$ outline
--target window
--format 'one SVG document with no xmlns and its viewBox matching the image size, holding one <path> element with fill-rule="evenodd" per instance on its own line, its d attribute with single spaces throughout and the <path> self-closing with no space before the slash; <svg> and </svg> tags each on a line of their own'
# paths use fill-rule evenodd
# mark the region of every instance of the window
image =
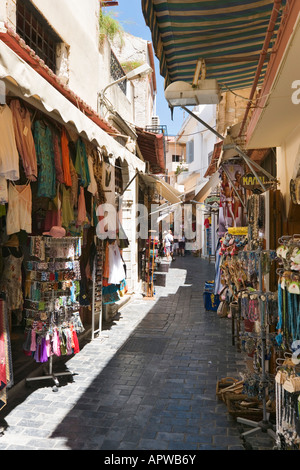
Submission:
<svg viewBox="0 0 300 470">
<path fill-rule="evenodd" d="M 181 162 L 182 158 L 181 159 L 181 155 L 172 155 L 172 162 Z"/>
<path fill-rule="evenodd" d="M 56 49 L 58 44 L 62 42 L 58 35 L 52 29 L 45 19 L 34 7 L 29 0 L 17 0 L 17 33 L 26 43 L 45 63 L 55 74 L 56 72 Z"/>
<path fill-rule="evenodd" d="M 194 140 L 191 140 L 186 143 L 186 163 L 192 163 L 194 160 Z"/>
</svg>

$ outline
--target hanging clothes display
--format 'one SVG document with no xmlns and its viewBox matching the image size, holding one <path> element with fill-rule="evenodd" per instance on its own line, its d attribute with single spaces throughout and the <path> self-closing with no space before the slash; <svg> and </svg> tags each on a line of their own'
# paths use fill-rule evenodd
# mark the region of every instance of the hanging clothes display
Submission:
<svg viewBox="0 0 300 470">
<path fill-rule="evenodd" d="M 21 104 L 20 100 L 15 99 L 10 102 L 10 108 L 12 112 L 17 148 L 21 157 L 24 170 L 26 177 L 31 181 L 36 181 L 38 176 L 37 161 L 35 146 L 31 128 L 32 124 L 29 110 Z"/>
<path fill-rule="evenodd" d="M 50 128 L 45 121 L 39 120 L 34 123 L 34 139 L 36 150 L 38 169 L 38 188 L 37 197 L 46 197 L 52 199 L 56 196 L 56 179 L 52 133 Z"/>
<path fill-rule="evenodd" d="M 50 236 L 38 237 L 38 245 L 43 244 L 47 261 L 37 260 L 35 247 L 36 243 L 36 237 L 31 237 L 30 248 L 31 259 L 26 264 L 27 271 L 26 280 L 26 295 L 25 304 L 26 320 L 25 341 L 23 347 L 25 354 L 34 358 L 35 362 L 46 363 L 52 355 L 58 356 L 75 354 L 79 352 L 78 334 L 84 330 L 79 314 L 80 274 L 79 258 L 81 254 L 81 238 L 67 237 L 55 238 Z M 54 234 L 54 229 L 49 232 Z"/>
<path fill-rule="evenodd" d="M 28 233 L 32 233 L 32 196 L 31 187 L 29 182 L 25 185 L 16 185 L 10 182 L 8 192 L 8 207 L 6 223 L 6 227 L 7 235 L 9 235 L 20 232 L 20 230 L 24 230 Z"/>
<path fill-rule="evenodd" d="M 15 131 L 14 130 L 13 115 L 11 110 L 8 105 L 0 105 L 0 133 L 1 137 L 0 154 L 0 176 L 4 176 L 7 180 L 16 181 L 20 178 L 19 165 L 19 156 L 16 143 Z"/>
</svg>

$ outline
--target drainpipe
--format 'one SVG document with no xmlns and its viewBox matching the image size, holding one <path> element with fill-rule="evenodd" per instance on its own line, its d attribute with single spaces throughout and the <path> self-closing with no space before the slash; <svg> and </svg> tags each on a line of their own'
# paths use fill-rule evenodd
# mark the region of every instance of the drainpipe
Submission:
<svg viewBox="0 0 300 470">
<path fill-rule="evenodd" d="M 273 8 L 268 27 L 263 47 L 261 52 L 259 61 L 256 73 L 252 87 L 249 99 L 239 134 L 239 138 L 240 137 L 244 129 L 249 112 L 256 89 L 261 73 L 266 57 L 271 40 L 274 32 L 275 26 L 278 16 L 280 7 L 281 7 L 282 0 L 274 0 Z"/>
</svg>

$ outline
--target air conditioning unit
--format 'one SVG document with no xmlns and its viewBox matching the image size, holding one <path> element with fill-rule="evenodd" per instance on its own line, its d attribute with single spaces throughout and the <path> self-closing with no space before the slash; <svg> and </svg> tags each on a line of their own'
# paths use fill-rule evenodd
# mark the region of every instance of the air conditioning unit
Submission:
<svg viewBox="0 0 300 470">
<path fill-rule="evenodd" d="M 160 124 L 159 116 L 152 116 L 151 121 L 152 126 L 155 127 L 157 126 L 157 128 Z"/>
</svg>

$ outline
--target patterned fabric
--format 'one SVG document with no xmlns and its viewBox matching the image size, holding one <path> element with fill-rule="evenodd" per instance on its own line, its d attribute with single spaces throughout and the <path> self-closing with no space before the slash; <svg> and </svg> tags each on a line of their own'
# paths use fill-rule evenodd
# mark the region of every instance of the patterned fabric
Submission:
<svg viewBox="0 0 300 470">
<path fill-rule="evenodd" d="M 89 170 L 88 161 L 85 144 L 84 145 L 83 141 L 79 138 L 76 145 L 76 155 L 75 168 L 77 172 L 80 175 L 81 179 L 81 183 L 80 181 L 81 186 L 85 187 L 89 186 L 91 182 Z"/>
<path fill-rule="evenodd" d="M 7 307 L 9 311 L 21 309 L 23 306 L 22 276 L 22 270 L 23 256 L 19 257 L 14 256 L 10 254 L 4 258 L 4 267 L 2 276 L 0 284 L 0 288 L 6 295 Z"/>
<path fill-rule="evenodd" d="M 38 167 L 39 168 L 38 175 L 38 188 L 37 197 L 46 197 L 53 199 L 56 194 L 56 178 L 53 143 L 52 134 L 50 129 L 44 121 L 36 121 L 34 125 L 34 138 L 36 150 Z"/>
</svg>

